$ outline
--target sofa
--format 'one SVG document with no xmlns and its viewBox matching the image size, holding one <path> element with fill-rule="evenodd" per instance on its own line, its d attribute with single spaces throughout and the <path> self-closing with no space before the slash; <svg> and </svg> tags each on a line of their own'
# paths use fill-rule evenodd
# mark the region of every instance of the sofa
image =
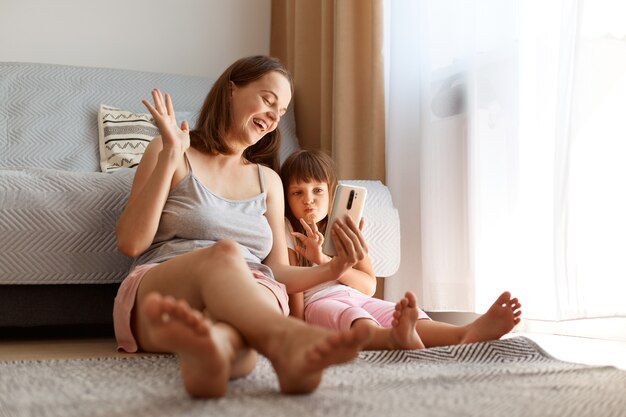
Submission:
<svg viewBox="0 0 626 417">
<path fill-rule="evenodd" d="M 114 232 L 115 222 L 126 204 L 136 165 L 146 144 L 157 131 L 141 102 L 155 86 L 172 95 L 178 115 L 192 122 L 214 80 L 204 77 L 114 69 L 31 63 L 10 63 L 0 63 L 0 329 L 35 329 L 65 326 L 83 329 L 98 329 L 112 335 L 112 305 L 118 286 L 127 273 L 132 260 L 118 252 Z M 400 243 L 398 214 L 387 188 L 378 181 L 346 181 L 368 187 L 368 199 L 364 214 L 368 222 L 364 232 L 369 245 L 372 262 L 377 276 L 386 277 L 395 273 L 399 265 Z M 282 136 L 281 161 L 299 147 L 295 127 L 294 109 L 291 105 L 279 125 Z"/>
</svg>

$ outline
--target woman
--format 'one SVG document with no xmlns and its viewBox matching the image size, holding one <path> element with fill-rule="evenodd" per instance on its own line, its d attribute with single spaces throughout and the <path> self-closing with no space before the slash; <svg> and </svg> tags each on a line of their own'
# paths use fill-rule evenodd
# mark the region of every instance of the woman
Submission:
<svg viewBox="0 0 626 417">
<path fill-rule="evenodd" d="M 324 367 L 352 360 L 369 338 L 369 331 L 358 330 L 336 333 L 288 317 L 288 300 L 285 287 L 274 279 L 274 274 L 287 281 L 309 286 L 336 279 L 362 258 L 364 251 L 356 233 L 348 226 L 338 227 L 336 233 L 340 254 L 330 262 L 317 268 L 294 268 L 289 266 L 283 221 L 284 207 L 282 184 L 277 173 L 263 164 L 275 164 L 279 142 L 277 126 L 291 99 L 292 85 L 290 75 L 277 60 L 262 55 L 239 59 L 221 75 L 210 91 L 201 110 L 197 127 L 191 133 L 185 120 L 178 127 L 171 98 L 155 89 L 152 93 L 154 104 L 144 101 L 161 132 L 148 146 L 137 169 L 127 206 L 120 217 L 116 231 L 119 250 L 129 256 L 138 257 L 118 292 L 114 309 L 115 332 L 120 348 L 128 351 L 173 352 L 179 355 L 182 378 L 187 391 L 193 396 L 216 397 L 225 395 L 229 379 L 246 375 L 254 369 L 257 350 L 270 360 L 276 372 L 282 393 L 310 393 L 320 384 Z"/>
</svg>

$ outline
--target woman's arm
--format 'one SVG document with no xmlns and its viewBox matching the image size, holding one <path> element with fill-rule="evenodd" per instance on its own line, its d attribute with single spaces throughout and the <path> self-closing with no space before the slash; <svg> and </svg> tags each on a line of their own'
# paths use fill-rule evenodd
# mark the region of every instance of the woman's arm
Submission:
<svg viewBox="0 0 626 417">
<path fill-rule="evenodd" d="M 149 247 L 153 240 L 157 230 L 162 210 L 168 196 L 173 176 L 179 163 L 180 157 L 174 153 L 162 150 L 161 137 L 156 137 L 149 144 L 137 168 L 128 202 L 117 223 L 116 230 L 117 243 L 120 251 L 127 256 L 135 257 L 142 253 Z"/>
<path fill-rule="evenodd" d="M 305 233 L 294 232 L 293 236 L 300 241 L 301 245 L 296 246 L 299 255 L 318 265 L 328 262 L 332 259 L 321 252 L 324 241 L 324 237 L 317 227 L 315 223 L 311 225 L 307 224 L 303 219 L 299 219 Z M 358 290 L 367 295 L 371 296 L 375 293 L 376 287 L 376 279 L 368 255 L 365 258 L 355 264 L 353 268 L 348 269 L 339 279 L 339 282 Z M 354 228 L 353 232 L 366 244 L 361 234 L 363 223 L 363 219 L 358 230 Z M 290 262 L 291 260 L 291 250 L 290 252 Z"/>
<path fill-rule="evenodd" d="M 154 138 L 148 146 L 137 168 L 128 202 L 118 221 L 116 228 L 116 235 L 119 250 L 127 256 L 135 257 L 144 252 L 151 244 L 159 224 L 160 216 L 175 177 L 181 177 L 186 171 L 183 155 L 189 146 L 189 135 L 187 123 L 183 121 L 181 128 L 177 126 L 172 102 L 167 94 L 164 99 L 159 90 L 153 90 L 152 94 L 155 104 L 154 108 L 147 100 L 142 101 L 151 113 L 162 135 Z"/>
</svg>

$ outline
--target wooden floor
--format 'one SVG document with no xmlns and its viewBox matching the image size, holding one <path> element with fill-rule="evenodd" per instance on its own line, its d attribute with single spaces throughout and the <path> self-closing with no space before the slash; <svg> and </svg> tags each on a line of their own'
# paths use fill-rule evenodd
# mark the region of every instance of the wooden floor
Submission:
<svg viewBox="0 0 626 417">
<path fill-rule="evenodd" d="M 117 352 L 115 340 L 111 338 L 84 338 L 84 339 L 8 340 L 0 341 L 0 361 L 27 360 L 90 358 L 105 357 L 127 357 L 132 354 Z M 542 334 L 513 333 L 504 337 L 512 337 L 522 335 L 530 338 L 550 354 L 562 360 L 597 365 L 612 365 L 626 370 L 626 342 L 604 340 Z"/>
<path fill-rule="evenodd" d="M 90 339 L 70 339 L 22 340 L 18 340 L 4 341 L 0 342 L 0 361 L 15 360 L 54 359 L 65 359 L 128 356 L 126 353 L 117 352 L 115 340 L 110 338 L 98 338 Z"/>
</svg>

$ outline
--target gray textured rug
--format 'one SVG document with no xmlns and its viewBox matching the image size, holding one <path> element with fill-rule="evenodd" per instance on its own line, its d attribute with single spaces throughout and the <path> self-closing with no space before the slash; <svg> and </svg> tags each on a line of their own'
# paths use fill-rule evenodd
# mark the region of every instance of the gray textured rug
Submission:
<svg viewBox="0 0 626 417">
<path fill-rule="evenodd" d="M 227 397 L 217 400 L 195 400 L 188 397 L 182 387 L 175 358 L 171 356 L 139 356 L 117 359 L 22 361 L 0 363 L 0 416 L 134 416 L 322 416 L 326 417 L 409 416 L 626 416 L 626 372 L 612 367 L 597 367 L 568 363 L 556 360 L 527 338 L 515 337 L 499 341 L 413 351 L 364 352 L 352 363 L 328 369 L 321 387 L 313 394 L 304 396 L 282 396 L 277 391 L 278 386 L 269 362 L 262 357 L 256 370 L 246 378 L 232 382 Z"/>
</svg>

